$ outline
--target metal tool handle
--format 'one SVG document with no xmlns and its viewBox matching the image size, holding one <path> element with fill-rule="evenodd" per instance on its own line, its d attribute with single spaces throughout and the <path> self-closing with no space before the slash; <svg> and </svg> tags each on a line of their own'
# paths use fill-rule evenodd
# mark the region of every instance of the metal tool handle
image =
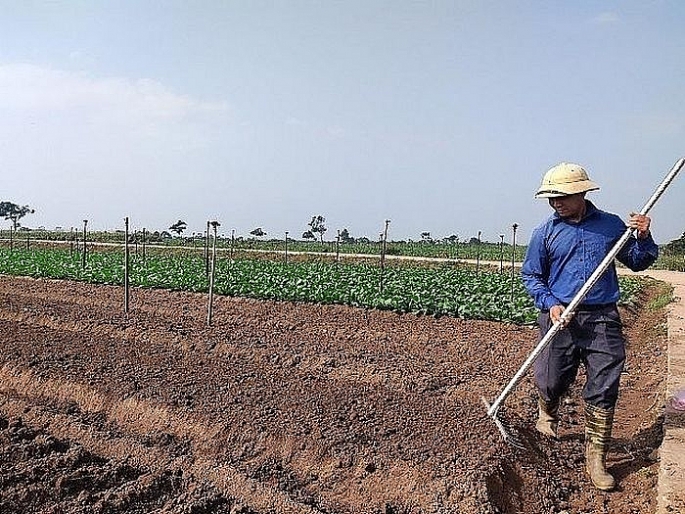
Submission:
<svg viewBox="0 0 685 514">
<path fill-rule="evenodd" d="M 628 228 L 612 248 L 578 292 L 565 309 L 560 319 L 554 323 L 495 401 L 491 405 L 487 413 L 491 417 L 495 417 L 501 405 L 521 379 L 537 357 L 549 344 L 556 335 L 574 315 L 577 307 L 607 269 L 633 233 L 633 229 Z M 646 215 L 678 174 L 685 164 L 685 158 L 681 158 L 674 165 L 642 209 L 639 214 Z"/>
</svg>

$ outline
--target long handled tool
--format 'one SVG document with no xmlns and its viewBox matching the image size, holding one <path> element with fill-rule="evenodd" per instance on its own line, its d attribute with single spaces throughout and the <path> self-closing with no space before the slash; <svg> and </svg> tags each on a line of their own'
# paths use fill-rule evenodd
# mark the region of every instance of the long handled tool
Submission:
<svg viewBox="0 0 685 514">
<path fill-rule="evenodd" d="M 587 281 L 581 288 L 565 309 L 559 320 L 553 324 L 545 335 L 501 393 L 491 405 L 484 398 L 483 401 L 488 409 L 487 413 L 493 420 L 507 442 L 516 446 L 520 446 L 498 417 L 499 410 L 502 404 L 512 391 L 538 356 L 550 343 L 556 335 L 572 318 L 577 308 L 588 293 L 611 264 L 633 233 L 633 229 L 628 228 L 599 265 Z M 685 158 L 681 158 L 674 165 L 642 209 L 639 214 L 646 215 L 661 196 L 685 164 Z"/>
</svg>

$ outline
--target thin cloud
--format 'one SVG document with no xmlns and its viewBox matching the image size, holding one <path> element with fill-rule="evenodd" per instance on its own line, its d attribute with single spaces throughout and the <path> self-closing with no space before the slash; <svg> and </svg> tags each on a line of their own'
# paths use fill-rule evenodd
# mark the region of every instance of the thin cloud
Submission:
<svg viewBox="0 0 685 514">
<path fill-rule="evenodd" d="M 673 137 L 685 133 L 685 125 L 679 117 L 673 115 L 663 114 L 652 114 L 643 116 L 637 120 L 638 129 L 643 133 L 649 133 L 659 137 Z"/>
<path fill-rule="evenodd" d="M 305 125 L 305 122 L 300 119 L 296 117 L 289 117 L 285 122 L 286 125 L 289 126 L 301 127 L 301 126 Z"/>
<path fill-rule="evenodd" d="M 181 120 L 198 115 L 224 113 L 228 110 L 227 104 L 201 101 L 189 96 L 175 93 L 156 81 L 148 79 L 110 78 L 94 78 L 81 73 L 45 68 L 29 64 L 0 65 L 0 109 L 12 111 L 30 111 L 34 113 L 44 111 L 82 110 L 118 121 L 128 119 L 133 122 L 140 122 L 144 119 L 148 122 Z"/>
<path fill-rule="evenodd" d="M 326 134 L 330 137 L 334 139 L 343 138 L 346 134 L 345 128 L 335 125 L 332 126 L 330 126 L 326 127 Z"/>
<path fill-rule="evenodd" d="M 619 14 L 615 12 L 603 12 L 594 17 L 590 21 L 591 23 L 597 25 L 610 25 L 615 24 L 621 21 Z"/>
</svg>

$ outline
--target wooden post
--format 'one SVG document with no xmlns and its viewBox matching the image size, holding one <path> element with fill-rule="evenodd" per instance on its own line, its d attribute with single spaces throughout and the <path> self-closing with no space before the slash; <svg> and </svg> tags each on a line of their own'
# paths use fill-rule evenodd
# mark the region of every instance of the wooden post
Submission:
<svg viewBox="0 0 685 514">
<path fill-rule="evenodd" d="M 512 243 L 511 266 L 511 304 L 513 305 L 514 298 L 515 294 L 515 269 L 516 247 L 516 235 L 518 224 L 514 223 L 512 226 Z"/>
<path fill-rule="evenodd" d="M 124 312 L 127 313 L 129 312 L 129 218 L 127 217 L 124 219 L 125 223 L 125 233 L 124 256 Z"/>
<path fill-rule="evenodd" d="M 289 232 L 287 231 L 285 231 L 285 264 L 289 263 L 288 262 L 288 238 Z"/>
<path fill-rule="evenodd" d="M 204 247 L 205 269 L 206 274 L 209 274 L 209 241 L 210 221 L 207 221 L 206 225 L 205 238 Z"/>
<path fill-rule="evenodd" d="M 83 243 L 82 262 L 82 266 L 85 270 L 87 259 L 87 226 L 88 220 L 87 219 L 83 220 L 84 225 L 83 228 Z"/>
<path fill-rule="evenodd" d="M 210 327 L 212 323 L 213 307 L 213 293 L 214 283 L 216 264 L 216 253 L 217 233 L 217 229 L 220 224 L 218 221 L 212 221 L 211 224 L 213 228 L 213 243 L 211 265 L 211 269 L 209 275 L 209 299 L 208 303 L 207 324 Z"/>
<path fill-rule="evenodd" d="M 385 223 L 384 231 L 381 235 L 382 242 L 381 251 L 381 258 L 380 262 L 381 272 L 379 288 L 381 293 L 383 292 L 384 284 L 385 258 L 386 251 L 387 247 L 387 240 L 388 228 L 390 220 L 386 218 Z"/>
<path fill-rule="evenodd" d="M 338 263 L 340 259 L 340 238 L 341 238 L 340 234 L 340 230 L 338 228 L 337 232 L 336 241 L 336 263 Z"/>
</svg>

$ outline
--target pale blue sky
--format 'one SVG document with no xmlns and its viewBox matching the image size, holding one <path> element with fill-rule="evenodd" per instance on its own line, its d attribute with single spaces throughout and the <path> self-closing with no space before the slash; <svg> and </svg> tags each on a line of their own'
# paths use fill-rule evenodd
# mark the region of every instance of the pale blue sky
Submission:
<svg viewBox="0 0 685 514">
<path fill-rule="evenodd" d="M 0 199 L 33 206 L 37 212 L 23 220 L 27 226 L 78 226 L 87 217 L 93 229 L 121 228 L 126 215 L 134 227 L 161 231 L 180 218 L 188 222 L 190 231 L 203 231 L 207 219 L 220 219 L 224 232 L 245 235 L 260 225 L 270 236 L 301 235 L 313 214 L 325 215 L 331 239 L 337 229 L 347 228 L 353 236 L 376 238 L 390 218 L 390 239 L 418 238 L 424 230 L 439 238 L 455 234 L 466 240 L 481 230 L 485 240 L 496 241 L 517 222 L 524 240 L 549 211 L 547 204 L 532 197 L 546 169 L 561 161 L 580 162 L 603 189 L 590 195 L 599 206 L 623 216 L 641 207 L 676 160 L 685 154 L 685 3 L 678 1 L 318 1 L 0 1 Z M 663 244 L 685 232 L 685 175 L 676 181 L 653 210 L 655 238 Z"/>
</svg>

